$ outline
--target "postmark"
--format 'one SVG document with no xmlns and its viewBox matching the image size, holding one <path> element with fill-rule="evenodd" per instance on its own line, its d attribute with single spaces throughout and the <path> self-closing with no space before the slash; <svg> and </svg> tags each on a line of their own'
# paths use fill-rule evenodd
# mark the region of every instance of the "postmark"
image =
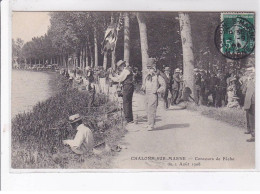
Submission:
<svg viewBox="0 0 260 194">
<path fill-rule="evenodd" d="M 254 17 L 254 13 L 235 14 L 221 13 L 221 21 L 220 25 L 216 28 L 215 35 L 215 44 L 219 52 L 226 57 L 230 59 L 241 59 L 246 57 L 250 55 L 254 51 L 255 45 L 255 38 Z"/>
</svg>

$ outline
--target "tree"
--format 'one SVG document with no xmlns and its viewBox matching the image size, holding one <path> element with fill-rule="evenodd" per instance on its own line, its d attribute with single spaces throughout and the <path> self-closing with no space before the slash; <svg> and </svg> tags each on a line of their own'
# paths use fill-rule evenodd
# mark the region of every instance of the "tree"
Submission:
<svg viewBox="0 0 260 194">
<path fill-rule="evenodd" d="M 116 66 L 116 44 L 115 47 L 113 51 L 111 53 L 111 66 L 114 70 Z M 111 13 L 111 25 L 115 23 L 115 18 L 113 13 Z"/>
<path fill-rule="evenodd" d="M 129 21 L 129 13 L 125 12 L 124 19 L 124 59 L 126 62 L 127 67 L 129 65 L 130 51 L 130 34 L 129 32 L 130 28 L 129 24 L 130 26 Z"/>
<path fill-rule="evenodd" d="M 143 13 L 139 12 L 136 13 L 138 14 L 136 14 L 139 26 L 140 36 L 141 47 L 142 61 L 142 79 L 144 84 L 144 81 L 147 70 L 147 65 L 149 56 L 148 55 L 148 47 L 147 34 L 147 30 L 146 26 L 145 17 Z"/>
<path fill-rule="evenodd" d="M 195 89 L 194 86 L 194 63 L 193 48 L 191 32 L 191 28 L 189 16 L 187 13 L 179 13 L 180 30 L 181 34 L 182 45 L 183 55 L 183 76 L 185 80 L 186 84 L 186 86 L 190 88 L 194 94 Z"/>
</svg>

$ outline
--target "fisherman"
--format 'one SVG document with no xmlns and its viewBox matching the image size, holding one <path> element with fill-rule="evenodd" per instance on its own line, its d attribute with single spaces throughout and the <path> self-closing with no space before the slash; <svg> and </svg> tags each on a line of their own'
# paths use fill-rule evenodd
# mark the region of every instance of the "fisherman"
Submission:
<svg viewBox="0 0 260 194">
<path fill-rule="evenodd" d="M 156 68 L 155 59 L 150 57 L 147 66 L 147 74 L 144 80 L 144 85 L 142 86 L 142 90 L 145 91 L 145 99 L 146 107 L 148 122 L 147 128 L 150 130 L 154 129 L 155 125 L 156 112 L 158 104 L 158 94 L 162 94 L 164 93 L 166 88 L 166 84 L 162 76 L 156 72 Z"/>
<path fill-rule="evenodd" d="M 73 129 L 78 131 L 77 132 L 75 138 L 72 140 L 63 140 L 63 144 L 65 145 L 69 145 L 72 151 L 75 153 L 80 155 L 86 153 L 95 151 L 93 150 L 94 146 L 94 140 L 92 132 L 89 128 L 84 125 L 82 119 L 79 114 L 76 114 L 69 117 L 69 121 Z"/>
<path fill-rule="evenodd" d="M 121 73 L 117 76 L 114 77 L 111 73 L 109 76 L 109 77 L 112 81 L 117 82 L 122 84 L 123 105 L 123 109 L 125 118 L 126 119 L 126 123 L 129 124 L 133 123 L 133 119 L 132 102 L 134 90 L 133 78 L 133 74 L 132 70 L 130 66 L 126 66 L 126 61 L 120 60 L 116 63 L 116 64 L 119 71 L 121 71 Z"/>
</svg>

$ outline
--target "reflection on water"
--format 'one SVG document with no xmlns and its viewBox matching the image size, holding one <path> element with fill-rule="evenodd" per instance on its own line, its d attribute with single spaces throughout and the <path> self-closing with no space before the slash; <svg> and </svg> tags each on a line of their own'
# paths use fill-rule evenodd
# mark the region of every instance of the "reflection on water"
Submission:
<svg viewBox="0 0 260 194">
<path fill-rule="evenodd" d="M 22 71 L 16 70 L 12 70 L 12 83 L 11 104 L 11 113 L 12 119 L 16 114 L 31 110 L 33 106 L 34 105 L 38 103 L 36 102 L 42 101 L 50 97 L 51 95 L 51 90 L 48 83 L 51 78 L 51 77 L 48 73 L 40 72 Z"/>
</svg>

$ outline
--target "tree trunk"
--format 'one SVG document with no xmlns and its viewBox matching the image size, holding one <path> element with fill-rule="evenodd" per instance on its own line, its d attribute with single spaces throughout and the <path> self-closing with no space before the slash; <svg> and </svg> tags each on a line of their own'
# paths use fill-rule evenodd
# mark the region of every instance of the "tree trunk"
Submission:
<svg viewBox="0 0 260 194">
<path fill-rule="evenodd" d="M 130 30 L 129 17 L 129 13 L 126 12 L 124 16 L 124 61 L 126 61 L 126 65 L 129 66 L 130 48 L 130 33 L 129 28 Z"/>
<path fill-rule="evenodd" d="M 104 70 L 108 69 L 107 68 L 107 52 L 104 52 L 104 56 L 103 65 Z"/>
<path fill-rule="evenodd" d="M 95 67 L 99 66 L 98 65 L 98 50 L 97 35 L 96 29 L 94 26 L 94 41 L 95 55 Z"/>
<path fill-rule="evenodd" d="M 147 33 L 147 29 L 144 16 L 143 17 L 143 13 L 137 12 L 137 14 L 136 14 L 139 26 L 140 36 L 141 45 L 142 63 L 142 83 L 144 83 L 144 79 L 147 73 L 147 65 L 149 56 L 148 55 L 148 48 Z"/>
<path fill-rule="evenodd" d="M 186 87 L 188 87 L 192 90 L 193 96 L 194 94 L 195 89 L 194 78 L 194 62 L 193 49 L 192 51 L 193 46 L 191 32 L 191 27 L 190 22 L 189 15 L 185 13 L 179 13 L 180 30 L 181 34 L 182 45 L 183 55 L 183 76 L 185 80 Z"/>
<path fill-rule="evenodd" d="M 85 57 L 86 63 L 86 67 L 89 66 L 88 61 L 89 57 L 88 56 L 88 44 L 87 42 L 85 49 Z"/>
<path fill-rule="evenodd" d="M 113 51 L 111 53 L 111 66 L 114 70 L 115 69 L 116 63 L 116 44 L 115 47 Z M 111 13 L 111 24 L 114 24 L 114 20 L 115 20 L 113 13 Z"/>
</svg>

